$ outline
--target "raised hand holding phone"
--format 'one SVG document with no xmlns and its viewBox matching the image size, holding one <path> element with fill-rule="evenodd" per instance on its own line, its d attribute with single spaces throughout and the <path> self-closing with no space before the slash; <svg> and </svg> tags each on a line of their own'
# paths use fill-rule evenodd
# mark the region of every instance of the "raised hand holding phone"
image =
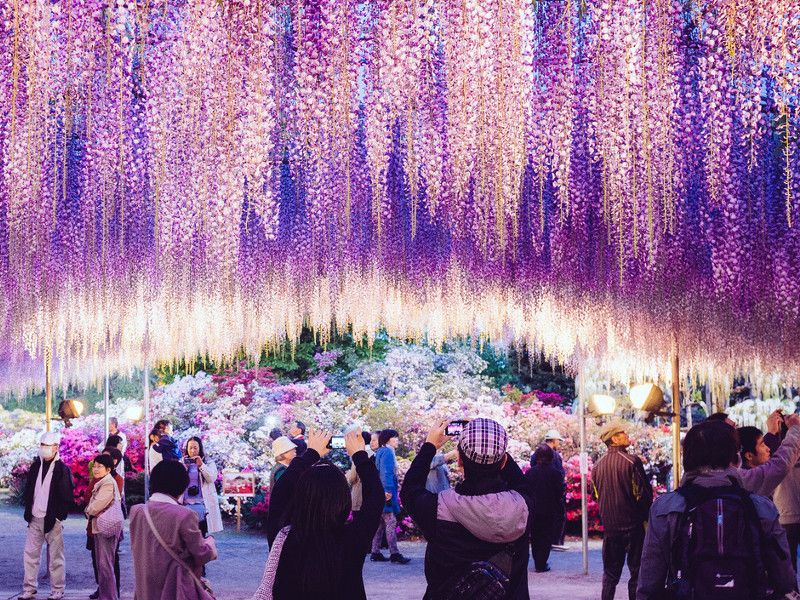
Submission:
<svg viewBox="0 0 800 600">
<path fill-rule="evenodd" d="M 331 432 L 314 429 L 309 429 L 306 438 L 307 447 L 316 451 L 320 457 L 326 456 L 330 451 L 328 444 L 332 436 Z"/>
<path fill-rule="evenodd" d="M 344 436 L 345 448 L 349 456 L 352 457 L 356 452 L 365 450 L 365 444 L 360 427 L 349 432 Z"/>
<path fill-rule="evenodd" d="M 441 448 L 447 440 L 445 432 L 449 422 L 447 419 L 441 422 L 430 431 L 426 439 L 426 442 L 433 444 L 437 450 Z"/>
</svg>

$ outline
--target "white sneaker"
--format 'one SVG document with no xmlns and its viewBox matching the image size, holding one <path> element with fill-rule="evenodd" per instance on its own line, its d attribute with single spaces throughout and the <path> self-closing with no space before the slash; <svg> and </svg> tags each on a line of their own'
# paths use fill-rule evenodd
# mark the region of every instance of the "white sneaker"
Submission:
<svg viewBox="0 0 800 600">
<path fill-rule="evenodd" d="M 565 552 L 569 550 L 569 547 L 566 545 L 551 545 L 551 550 L 559 552 Z"/>
</svg>

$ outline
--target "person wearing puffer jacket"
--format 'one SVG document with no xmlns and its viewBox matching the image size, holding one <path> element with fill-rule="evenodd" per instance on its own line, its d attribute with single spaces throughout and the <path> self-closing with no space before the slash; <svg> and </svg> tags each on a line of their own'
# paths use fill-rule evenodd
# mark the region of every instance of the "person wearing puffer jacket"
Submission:
<svg viewBox="0 0 800 600">
<path fill-rule="evenodd" d="M 425 572 L 427 584 L 424 600 L 437 598 L 467 572 L 473 563 L 490 560 L 509 577 L 505 600 L 529 600 L 528 581 L 528 522 L 534 506 L 526 491 L 526 482 L 520 468 L 507 453 L 507 435 L 501 424 L 489 419 L 479 418 L 469 422 L 460 435 L 458 446 L 458 463 L 464 472 L 464 481 L 455 487 L 435 494 L 424 488 L 432 459 L 447 439 L 445 432 L 447 421 L 432 429 L 408 470 L 400 494 L 403 505 L 426 538 Z"/>
</svg>

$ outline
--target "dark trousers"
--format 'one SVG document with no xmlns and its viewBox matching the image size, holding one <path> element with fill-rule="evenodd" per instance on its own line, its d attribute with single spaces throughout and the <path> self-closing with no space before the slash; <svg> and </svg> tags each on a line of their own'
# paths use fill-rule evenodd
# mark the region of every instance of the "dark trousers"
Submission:
<svg viewBox="0 0 800 600">
<path fill-rule="evenodd" d="M 565 537 L 566 516 L 563 514 L 553 518 L 557 521 L 554 527 L 554 532 L 555 534 L 553 544 L 556 545 L 564 545 Z"/>
<path fill-rule="evenodd" d="M 797 573 L 797 564 L 798 544 L 800 544 L 800 524 L 788 524 L 783 526 L 786 532 L 790 553 L 792 565 Z"/>
<path fill-rule="evenodd" d="M 114 557 L 114 570 L 118 597 L 120 594 L 120 574 L 119 551 L 119 546 L 120 542 L 118 540 L 116 547 Z M 93 570 L 96 583 L 99 583 L 96 553 L 93 538 L 90 536 L 87 545 L 91 551 L 91 554 Z"/>
<path fill-rule="evenodd" d="M 629 600 L 635 600 L 642 552 L 645 533 L 643 524 L 627 532 L 606 532 L 604 537 L 602 550 L 603 568 L 602 593 L 601 600 L 614 600 L 615 591 L 622 574 L 623 567 L 626 561 L 630 572 L 630 579 L 628 583 Z"/>
<path fill-rule="evenodd" d="M 540 571 L 546 569 L 554 539 L 559 535 L 560 531 L 561 522 L 558 516 L 550 515 L 534 515 L 531 522 L 531 552 L 534 562 L 535 570 Z"/>
</svg>

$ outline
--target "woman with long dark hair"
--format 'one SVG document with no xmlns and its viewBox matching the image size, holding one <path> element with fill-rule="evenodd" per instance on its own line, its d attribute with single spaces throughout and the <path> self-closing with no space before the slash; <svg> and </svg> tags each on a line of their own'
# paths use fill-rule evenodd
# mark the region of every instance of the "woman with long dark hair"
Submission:
<svg viewBox="0 0 800 600">
<path fill-rule="evenodd" d="M 308 430 L 306 453 L 294 459 L 272 492 L 267 534 L 271 549 L 262 582 L 253 600 L 292 600 L 330 597 L 366 600 L 362 572 L 364 560 L 374 533 L 377 529 L 384 503 L 383 490 L 377 470 L 365 451 L 365 443 L 358 429 L 345 435 L 345 446 L 355 465 L 362 484 L 362 510 L 348 523 L 351 507 L 350 491 L 343 472 L 331 463 L 319 460 L 329 452 L 330 433 Z"/>
</svg>

